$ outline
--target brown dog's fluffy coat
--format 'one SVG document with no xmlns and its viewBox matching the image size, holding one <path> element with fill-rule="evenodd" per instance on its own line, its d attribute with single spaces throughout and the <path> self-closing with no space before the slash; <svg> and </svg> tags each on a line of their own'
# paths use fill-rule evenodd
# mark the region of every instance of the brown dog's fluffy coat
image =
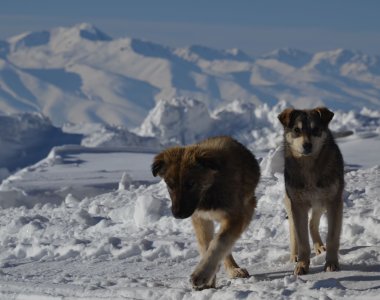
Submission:
<svg viewBox="0 0 380 300">
<path fill-rule="evenodd" d="M 241 144 L 229 137 L 218 137 L 208 139 L 200 143 L 183 147 L 174 147 L 163 151 L 156 156 L 152 165 L 152 175 L 162 177 L 166 182 L 172 203 L 172 212 L 175 218 L 186 218 L 191 216 L 199 247 L 202 258 L 191 276 L 191 281 L 195 289 L 201 289 L 215 287 L 215 275 L 218 270 L 220 263 L 223 259 L 226 270 L 232 278 L 249 276 L 248 272 L 237 265 L 231 253 L 232 247 L 250 222 L 256 206 L 255 189 L 258 183 L 260 176 L 259 166 L 253 154 Z M 220 231 L 214 236 L 214 220 L 220 222 Z"/>
<path fill-rule="evenodd" d="M 327 125 L 335 115 L 326 108 L 320 107 L 310 110 L 285 109 L 278 117 L 284 128 L 285 167 L 284 171 L 286 192 L 285 199 L 285 205 L 289 219 L 290 231 L 290 237 L 291 259 L 297 262 L 294 273 L 298 275 L 306 274 L 309 270 L 310 258 L 310 251 L 308 225 L 308 213 L 311 209 L 311 216 L 309 227 L 316 254 L 326 251 L 326 258 L 325 271 L 335 271 L 339 269 L 338 257 L 339 241 L 342 223 L 343 205 L 343 199 L 342 195 L 344 186 L 343 159 L 340 151 Z M 328 228 L 327 241 L 325 248 L 318 231 L 320 217 L 325 211 L 327 214 Z"/>
</svg>

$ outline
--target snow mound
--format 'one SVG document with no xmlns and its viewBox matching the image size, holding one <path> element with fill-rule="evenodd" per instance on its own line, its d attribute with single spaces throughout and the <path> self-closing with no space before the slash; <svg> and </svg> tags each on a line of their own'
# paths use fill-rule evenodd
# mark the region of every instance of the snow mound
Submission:
<svg viewBox="0 0 380 300">
<path fill-rule="evenodd" d="M 193 99 L 179 98 L 172 98 L 171 100 L 160 100 L 150 112 L 142 124 L 136 132 L 140 135 L 145 136 L 153 136 L 158 137 L 160 141 L 166 144 L 174 143 L 187 144 L 205 138 L 212 129 L 213 127 L 213 121 L 205 104 L 199 101 Z"/>
<path fill-rule="evenodd" d="M 231 135 L 246 145 L 255 152 L 267 150 L 275 148 L 281 143 L 282 133 L 282 128 L 277 117 L 282 110 L 289 106 L 286 102 L 282 101 L 271 107 L 266 104 L 262 105 L 257 105 L 244 101 L 235 100 L 231 103 L 221 107 L 212 113 L 217 120 L 215 133 Z"/>
<path fill-rule="evenodd" d="M 269 177 L 276 173 L 283 173 L 284 171 L 284 150 L 282 145 L 274 149 L 270 150 L 260 163 L 261 173 L 262 176 Z"/>
<path fill-rule="evenodd" d="M 356 134 L 360 135 L 364 134 L 375 134 L 380 132 L 380 112 L 376 110 L 370 110 L 366 108 L 362 108 L 361 112 L 353 111 L 347 111 L 349 112 L 340 111 L 336 112 L 334 116 L 333 121 L 330 126 L 332 130 L 337 131 L 352 131 Z"/>
<path fill-rule="evenodd" d="M 237 138 L 246 144 L 255 143 L 262 146 L 266 149 L 275 147 L 278 142 L 278 138 L 268 134 L 275 129 L 281 129 L 276 116 L 286 107 L 286 102 L 281 102 L 272 108 L 267 105 L 263 105 L 257 106 L 250 102 L 237 100 L 221 106 L 211 113 L 203 103 L 195 99 L 175 98 L 169 100 L 162 100 L 157 103 L 154 109 L 152 109 L 140 127 L 134 131 L 141 136 L 155 136 L 164 144 L 168 145 L 173 143 L 180 144 L 186 144 L 195 143 L 207 137 L 221 135 L 231 135 Z"/>
<path fill-rule="evenodd" d="M 249 101 L 236 100 L 220 106 L 213 111 L 209 111 L 203 103 L 193 99 L 175 99 L 160 100 L 150 112 L 140 127 L 133 131 L 139 135 L 147 137 L 156 137 L 163 145 L 195 143 L 205 138 L 220 135 L 231 135 L 250 148 L 254 152 L 268 151 L 277 148 L 282 142 L 282 127 L 278 119 L 278 114 L 284 109 L 291 106 L 283 100 L 272 107 L 265 105 L 256 105 Z M 358 137 L 379 136 L 380 120 L 377 111 L 363 108 L 361 112 L 336 110 L 330 127 L 337 137 L 342 137 L 353 134 Z"/>
<path fill-rule="evenodd" d="M 160 218 L 162 213 L 161 212 L 163 204 L 160 200 L 151 195 L 140 196 L 136 198 L 136 203 L 134 213 L 134 218 L 136 226 L 143 227 L 150 223 L 158 221 Z"/>
<path fill-rule="evenodd" d="M 85 135 L 82 141 L 81 145 L 88 147 L 107 147 L 111 148 L 122 147 L 137 147 L 154 150 L 158 151 L 161 147 L 158 139 L 154 137 L 150 137 L 140 136 L 132 132 L 125 128 L 120 126 L 116 126 L 98 125 L 95 130 L 92 130 L 91 133 Z M 65 130 L 69 130 L 67 126 Z"/>
</svg>

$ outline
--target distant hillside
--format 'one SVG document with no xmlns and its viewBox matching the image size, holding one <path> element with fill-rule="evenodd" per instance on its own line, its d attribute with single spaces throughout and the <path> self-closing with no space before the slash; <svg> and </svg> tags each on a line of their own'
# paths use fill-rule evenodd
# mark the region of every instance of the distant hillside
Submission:
<svg viewBox="0 0 380 300">
<path fill-rule="evenodd" d="M 129 38 L 113 39 L 90 24 L 80 24 L 69 28 L 55 28 L 38 32 L 25 33 L 0 42 L 0 110 L 4 112 L 41 112 L 48 117 L 57 125 L 67 122 L 96 122 L 134 127 L 139 126 L 158 100 L 179 97 L 188 97 L 200 100 L 212 109 L 237 99 L 259 104 L 265 103 L 272 106 L 283 100 L 293 105 L 305 107 L 323 104 L 344 110 L 364 108 L 380 109 L 380 57 L 342 49 L 312 54 L 293 49 L 280 49 L 263 56 L 254 58 L 237 49 L 218 50 L 200 46 L 191 46 L 187 48 L 172 48 L 142 40 Z"/>
</svg>

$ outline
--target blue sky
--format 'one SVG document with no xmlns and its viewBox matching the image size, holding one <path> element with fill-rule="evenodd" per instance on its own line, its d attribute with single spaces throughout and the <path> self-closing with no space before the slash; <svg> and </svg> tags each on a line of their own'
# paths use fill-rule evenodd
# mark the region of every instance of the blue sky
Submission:
<svg viewBox="0 0 380 300">
<path fill-rule="evenodd" d="M 200 44 L 217 48 L 240 48 L 251 54 L 261 54 L 282 47 L 291 47 L 313 52 L 338 48 L 346 48 L 358 50 L 371 54 L 380 54 L 380 0 L 276 0 L 264 0 L 260 1 L 250 0 L 220 1 L 212 0 L 149 0 L 66 0 L 62 1 L 48 0 L 0 0 L 0 40 L 23 32 L 45 29 L 58 26 L 68 26 L 87 21 L 113 37 L 123 37 L 127 36 L 141 38 L 171 46 L 185 46 L 195 44 Z"/>
</svg>

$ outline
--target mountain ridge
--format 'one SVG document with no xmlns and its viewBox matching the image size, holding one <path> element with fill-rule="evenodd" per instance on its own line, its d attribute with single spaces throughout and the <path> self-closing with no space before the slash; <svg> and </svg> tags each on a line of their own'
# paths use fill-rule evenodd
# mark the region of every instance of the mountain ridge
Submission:
<svg viewBox="0 0 380 300">
<path fill-rule="evenodd" d="M 200 45 L 175 48 L 136 38 L 113 38 L 91 24 L 83 23 L 68 27 L 61 27 L 21 34 L 0 42 L 0 110 L 8 112 L 36 111 L 47 115 L 54 124 L 60 125 L 66 122 L 97 122 L 114 125 L 123 125 L 131 128 L 139 126 L 158 101 L 178 97 L 196 98 L 212 110 L 236 99 L 247 101 L 257 105 L 266 103 L 272 106 L 283 100 L 292 105 L 300 107 L 308 107 L 325 104 L 333 109 L 359 109 L 366 107 L 373 109 L 380 109 L 380 57 L 346 49 L 341 49 L 312 53 L 290 48 L 281 48 L 260 56 L 254 57 L 239 49 L 218 50 Z"/>
</svg>

